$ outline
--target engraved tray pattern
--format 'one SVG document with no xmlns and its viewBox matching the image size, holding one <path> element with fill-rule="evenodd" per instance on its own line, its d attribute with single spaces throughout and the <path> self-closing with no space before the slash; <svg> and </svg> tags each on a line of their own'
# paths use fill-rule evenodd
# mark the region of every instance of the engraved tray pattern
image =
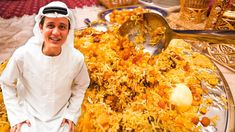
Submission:
<svg viewBox="0 0 235 132">
<path fill-rule="evenodd" d="M 210 44 L 207 48 L 208 53 L 213 60 L 215 60 L 222 65 L 228 66 L 226 67 L 228 68 L 234 72 L 235 72 L 235 45 L 221 44 Z"/>
</svg>

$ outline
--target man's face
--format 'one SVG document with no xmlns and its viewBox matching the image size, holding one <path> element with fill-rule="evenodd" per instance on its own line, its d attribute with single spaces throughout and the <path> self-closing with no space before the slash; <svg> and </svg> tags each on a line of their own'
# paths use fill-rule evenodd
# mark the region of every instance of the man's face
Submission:
<svg viewBox="0 0 235 132">
<path fill-rule="evenodd" d="M 40 28 L 42 32 L 44 40 L 45 47 L 46 46 L 53 48 L 53 47 L 56 48 L 61 47 L 66 40 L 69 30 L 69 23 L 68 19 L 63 17 L 59 18 L 53 18 L 45 17 L 44 23 L 42 26 L 40 23 Z"/>
</svg>

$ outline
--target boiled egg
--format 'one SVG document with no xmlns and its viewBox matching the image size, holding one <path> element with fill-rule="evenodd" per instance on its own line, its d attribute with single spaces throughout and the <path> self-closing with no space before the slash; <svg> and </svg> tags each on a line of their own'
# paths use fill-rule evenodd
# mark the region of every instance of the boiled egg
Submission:
<svg viewBox="0 0 235 132">
<path fill-rule="evenodd" d="M 189 88 L 184 84 L 180 83 L 181 84 L 176 84 L 176 87 L 172 89 L 172 91 L 170 95 L 170 103 L 175 105 L 177 109 L 178 110 L 182 112 L 188 110 L 188 108 L 192 105 L 193 97 L 191 92 Z"/>
</svg>

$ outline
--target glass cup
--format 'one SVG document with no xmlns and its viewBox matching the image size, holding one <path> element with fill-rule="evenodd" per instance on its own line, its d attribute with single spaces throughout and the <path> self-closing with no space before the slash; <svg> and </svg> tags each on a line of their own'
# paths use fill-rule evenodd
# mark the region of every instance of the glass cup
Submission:
<svg viewBox="0 0 235 132">
<path fill-rule="evenodd" d="M 201 23 L 205 21 L 207 17 L 208 10 L 209 4 L 210 1 L 208 0 L 180 0 L 180 8 L 181 6 L 180 13 L 180 18 L 185 21 L 196 23 Z"/>
<path fill-rule="evenodd" d="M 213 6 L 212 7 L 208 18 L 206 22 L 205 29 L 224 30 L 235 30 L 235 1 L 229 0 L 214 0 Z"/>
</svg>

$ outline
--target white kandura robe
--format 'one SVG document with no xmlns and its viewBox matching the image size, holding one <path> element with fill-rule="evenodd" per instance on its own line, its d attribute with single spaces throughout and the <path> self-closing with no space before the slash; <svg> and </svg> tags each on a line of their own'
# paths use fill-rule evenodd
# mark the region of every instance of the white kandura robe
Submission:
<svg viewBox="0 0 235 132">
<path fill-rule="evenodd" d="M 31 132 L 50 132 L 67 131 L 68 126 L 60 127 L 63 118 L 71 120 L 76 123 L 81 111 L 81 106 L 85 93 L 90 81 L 87 68 L 84 62 L 84 58 L 82 54 L 74 48 L 64 48 L 60 54 L 60 55 L 52 57 L 44 55 L 42 52 L 42 45 L 32 43 L 37 43 L 36 40 L 33 36 L 25 45 L 17 49 L 9 61 L 6 68 L 0 78 L 1 86 L 3 93 L 9 121 L 12 126 L 25 120 L 29 120 L 32 126 L 28 128 L 25 124 L 22 128 L 22 132 L 26 131 L 26 129 Z"/>
</svg>

